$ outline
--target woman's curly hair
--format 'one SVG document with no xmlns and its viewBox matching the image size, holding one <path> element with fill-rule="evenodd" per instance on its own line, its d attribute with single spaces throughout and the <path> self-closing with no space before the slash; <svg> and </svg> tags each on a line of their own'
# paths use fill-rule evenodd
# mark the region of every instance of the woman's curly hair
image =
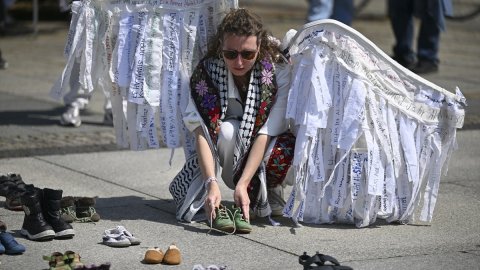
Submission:
<svg viewBox="0 0 480 270">
<path fill-rule="evenodd" d="M 269 55 L 274 62 L 282 61 L 281 53 L 278 42 L 276 40 L 268 31 L 263 28 L 263 24 L 259 16 L 247 10 L 247 9 L 240 8 L 238 9 L 232 9 L 223 19 L 217 29 L 217 31 L 210 41 L 208 51 L 205 57 L 219 57 L 222 53 L 222 43 L 226 34 L 234 34 L 238 36 L 257 36 L 257 45 L 260 44 L 259 57 L 258 55 L 257 60 L 262 59 Z"/>
</svg>

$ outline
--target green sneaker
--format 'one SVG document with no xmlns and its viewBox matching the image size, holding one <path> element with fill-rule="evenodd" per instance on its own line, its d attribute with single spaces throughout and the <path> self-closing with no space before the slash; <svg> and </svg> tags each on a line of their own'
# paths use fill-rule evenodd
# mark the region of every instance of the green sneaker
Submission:
<svg viewBox="0 0 480 270">
<path fill-rule="evenodd" d="M 252 227 L 249 221 L 246 220 L 243 216 L 242 209 L 239 207 L 232 206 L 233 219 L 235 223 L 235 228 L 237 233 L 243 234 L 247 234 L 251 232 L 252 231 Z"/>
<path fill-rule="evenodd" d="M 212 223 L 212 228 L 225 232 L 229 233 L 233 233 L 235 230 L 235 225 L 232 219 L 228 213 L 228 209 L 224 206 L 220 204 L 219 208 L 215 208 L 215 212 L 216 216 Z"/>
</svg>

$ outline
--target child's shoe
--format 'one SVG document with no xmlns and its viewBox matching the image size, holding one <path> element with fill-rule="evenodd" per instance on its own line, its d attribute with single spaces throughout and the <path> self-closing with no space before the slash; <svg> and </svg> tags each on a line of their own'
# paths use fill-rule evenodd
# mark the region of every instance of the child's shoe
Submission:
<svg viewBox="0 0 480 270">
<path fill-rule="evenodd" d="M 181 263 L 181 255 L 180 251 L 176 245 L 174 244 L 173 244 L 169 246 L 163 258 L 163 263 L 169 265 L 177 265 Z"/>
<path fill-rule="evenodd" d="M 215 208 L 215 212 L 216 216 L 214 220 L 212 222 L 212 228 L 225 232 L 229 233 L 233 233 L 235 230 L 235 226 L 234 222 L 228 212 L 230 211 L 225 207 L 226 206 L 221 205 L 217 208 Z"/>
<path fill-rule="evenodd" d="M 232 210 L 233 214 L 233 219 L 235 223 L 235 232 L 243 234 L 247 234 L 251 232 L 252 231 L 252 227 L 249 221 L 244 218 L 241 208 L 233 206 Z"/>
<path fill-rule="evenodd" d="M 7 232 L 0 232 L 0 240 L 1 246 L 3 246 L 5 250 L 4 249 L 5 254 L 13 255 L 17 254 L 21 254 L 25 252 L 25 247 L 17 242 L 14 238 L 13 235 Z"/>
</svg>

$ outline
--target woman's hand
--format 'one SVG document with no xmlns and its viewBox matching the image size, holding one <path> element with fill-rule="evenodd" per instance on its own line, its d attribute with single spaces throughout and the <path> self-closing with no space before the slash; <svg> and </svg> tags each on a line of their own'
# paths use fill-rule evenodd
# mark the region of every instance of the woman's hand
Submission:
<svg viewBox="0 0 480 270">
<path fill-rule="evenodd" d="M 215 207 L 219 207 L 221 202 L 221 193 L 217 181 L 212 181 L 208 183 L 207 188 L 207 198 L 205 199 L 205 203 L 204 206 L 207 216 L 208 214 L 207 218 L 215 219 L 216 216 L 215 211 Z"/>
<path fill-rule="evenodd" d="M 251 180 L 255 174 L 259 167 L 261 163 L 268 145 L 270 141 L 270 136 L 263 134 L 257 136 L 254 142 L 241 176 L 236 186 L 234 193 L 234 200 L 236 205 L 241 208 L 245 219 L 249 221 L 250 200 L 248 194 L 247 189 Z"/>
<path fill-rule="evenodd" d="M 234 193 L 234 201 L 236 205 L 237 206 L 241 208 L 243 213 L 244 218 L 248 221 L 250 220 L 249 217 L 250 201 L 247 190 L 248 185 L 243 185 L 239 180 L 239 182 L 236 187 Z"/>
</svg>

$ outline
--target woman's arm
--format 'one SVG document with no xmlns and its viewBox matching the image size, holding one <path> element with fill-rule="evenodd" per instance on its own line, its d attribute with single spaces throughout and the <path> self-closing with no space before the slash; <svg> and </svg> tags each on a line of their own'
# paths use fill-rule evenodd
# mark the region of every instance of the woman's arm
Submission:
<svg viewBox="0 0 480 270">
<path fill-rule="evenodd" d="M 252 178 L 258 169 L 263 159 L 268 146 L 270 141 L 270 136 L 263 134 L 259 134 L 255 140 L 246 162 L 246 164 L 241 176 L 236 186 L 234 193 L 234 200 L 236 205 L 242 208 L 242 212 L 244 213 L 244 218 L 249 220 L 249 206 L 250 202 L 247 191 L 247 188 Z"/>
<path fill-rule="evenodd" d="M 203 176 L 205 180 L 210 179 L 209 183 L 205 182 L 208 194 L 205 203 L 205 209 L 207 214 L 212 215 L 215 219 L 215 213 L 214 211 L 215 207 L 219 207 L 221 200 L 221 195 L 217 180 L 216 179 L 215 166 L 215 162 L 209 145 L 204 133 L 201 127 L 197 127 L 194 131 L 196 139 L 196 145 L 198 156 L 200 168 Z M 213 182 L 212 179 L 215 179 Z"/>
</svg>

